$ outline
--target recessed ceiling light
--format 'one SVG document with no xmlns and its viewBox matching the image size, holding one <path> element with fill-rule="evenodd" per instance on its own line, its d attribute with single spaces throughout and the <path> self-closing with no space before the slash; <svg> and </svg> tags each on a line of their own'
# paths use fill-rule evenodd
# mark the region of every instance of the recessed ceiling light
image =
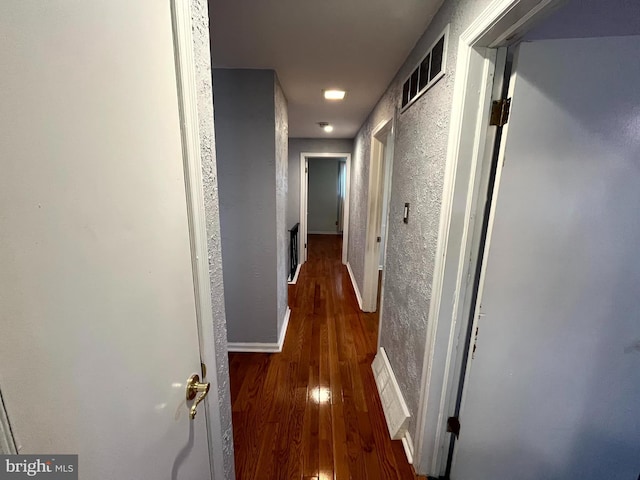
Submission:
<svg viewBox="0 0 640 480">
<path fill-rule="evenodd" d="M 329 133 L 333 131 L 334 129 L 334 127 L 327 122 L 318 122 L 318 124 L 325 132 Z"/>
<path fill-rule="evenodd" d="M 328 100 L 343 100 L 347 92 L 343 90 L 339 90 L 333 89 L 331 90 L 324 90 L 324 98 Z"/>
</svg>

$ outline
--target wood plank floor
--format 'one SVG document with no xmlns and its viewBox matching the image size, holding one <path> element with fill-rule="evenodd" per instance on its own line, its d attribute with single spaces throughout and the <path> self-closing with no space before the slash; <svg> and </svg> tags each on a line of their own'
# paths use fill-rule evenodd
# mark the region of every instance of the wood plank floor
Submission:
<svg viewBox="0 0 640 480">
<path fill-rule="evenodd" d="M 360 313 L 346 268 L 341 264 L 341 237 L 326 235 L 309 235 L 309 260 L 303 267 L 296 285 L 289 288 L 289 302 L 292 312 L 283 351 L 277 354 L 230 353 L 230 368 L 236 473 L 238 480 L 312 480 L 415 479 L 413 469 L 407 462 L 401 441 L 390 441 L 370 366 L 376 351 L 378 327 L 378 315 Z"/>
</svg>

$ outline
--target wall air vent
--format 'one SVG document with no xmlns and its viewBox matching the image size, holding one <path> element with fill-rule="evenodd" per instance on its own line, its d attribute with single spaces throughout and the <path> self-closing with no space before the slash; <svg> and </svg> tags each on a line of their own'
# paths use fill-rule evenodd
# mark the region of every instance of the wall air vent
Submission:
<svg viewBox="0 0 640 480">
<path fill-rule="evenodd" d="M 445 30 L 427 52 L 423 58 L 404 82 L 402 90 L 401 109 L 403 111 L 413 104 L 419 97 L 436 83 L 445 73 L 449 26 L 447 26 Z"/>
<path fill-rule="evenodd" d="M 384 413 L 388 428 L 392 439 L 403 439 L 407 430 L 410 413 L 403 397 L 387 356 L 384 349 L 380 348 L 378 353 L 374 359 L 372 367 L 377 388 L 383 408 Z"/>
</svg>

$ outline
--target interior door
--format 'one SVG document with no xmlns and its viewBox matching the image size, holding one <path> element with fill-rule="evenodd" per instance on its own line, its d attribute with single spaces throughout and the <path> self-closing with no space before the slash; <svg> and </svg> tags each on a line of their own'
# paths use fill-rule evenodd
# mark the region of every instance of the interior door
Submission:
<svg viewBox="0 0 640 480">
<path fill-rule="evenodd" d="M 490 223 L 488 250 L 483 265 L 481 286 L 474 327 L 475 343 L 469 365 L 460 418 L 461 428 L 453 463 L 451 479 L 637 479 L 640 472 L 640 286 L 640 98 L 640 37 L 557 40 L 521 44 L 511 82 L 512 109 L 503 145 Z"/>
<path fill-rule="evenodd" d="M 49 1 L 21 0 L 1 3 L 0 146 L 0 386 L 19 453 L 78 454 L 81 479 L 211 479 L 204 406 L 192 422 L 184 386 L 189 375 L 201 371 L 182 155 L 170 4 L 168 0 Z"/>
</svg>

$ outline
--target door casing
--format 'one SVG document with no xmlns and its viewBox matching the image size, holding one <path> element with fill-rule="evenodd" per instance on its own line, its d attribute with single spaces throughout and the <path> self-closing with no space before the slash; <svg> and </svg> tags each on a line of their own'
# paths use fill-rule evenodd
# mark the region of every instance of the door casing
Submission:
<svg viewBox="0 0 640 480">
<path fill-rule="evenodd" d="M 363 281 L 361 309 L 366 312 L 375 312 L 377 308 L 380 248 L 381 243 L 377 241 L 382 222 L 383 202 L 385 198 L 384 194 L 386 163 L 389 158 L 388 152 L 393 150 L 394 118 L 389 118 L 379 123 L 373 130 L 371 140 L 371 150 L 367 210 L 367 223 L 365 241 L 364 276 Z M 386 249 L 387 242 L 385 237 L 384 245 Z M 389 234 L 386 228 L 385 235 Z M 387 201 L 391 198 L 388 194 Z"/>
<path fill-rule="evenodd" d="M 345 200 L 343 219 L 343 231 L 342 264 L 347 265 L 347 256 L 349 231 L 350 191 L 351 153 L 340 153 L 342 152 L 330 153 L 301 152 L 300 157 L 300 223 L 299 236 L 300 234 L 299 248 L 301 252 L 299 259 L 300 266 L 305 263 L 308 256 L 307 239 L 308 223 L 307 219 L 308 209 L 308 158 L 346 158 L 346 177 Z"/>
</svg>

